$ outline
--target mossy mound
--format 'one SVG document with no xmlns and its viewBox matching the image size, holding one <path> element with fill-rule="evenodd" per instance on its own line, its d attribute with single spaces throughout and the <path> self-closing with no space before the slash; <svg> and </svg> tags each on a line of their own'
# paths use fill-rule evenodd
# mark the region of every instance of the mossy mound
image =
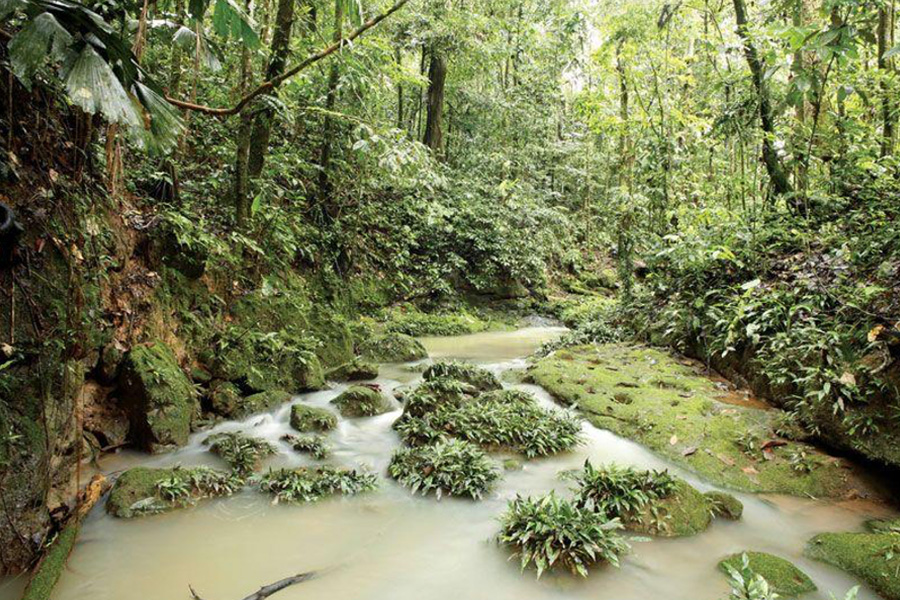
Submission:
<svg viewBox="0 0 900 600">
<path fill-rule="evenodd" d="M 379 373 L 379 369 L 376 364 L 358 359 L 343 364 L 329 371 L 326 375 L 327 379 L 335 381 L 362 381 L 376 379 Z"/>
<path fill-rule="evenodd" d="M 199 412 L 195 389 L 189 379 L 181 369 L 172 350 L 160 341 L 150 345 L 134 347 L 126 356 L 119 378 L 119 395 L 121 403 L 129 418 L 132 440 L 141 448 L 150 451 L 155 451 L 166 447 L 181 446 L 186 443 L 191 430 L 191 424 Z"/>
<path fill-rule="evenodd" d="M 839 460 L 824 456 L 808 445 L 794 442 L 768 449 L 765 457 L 759 447 L 751 451 L 739 443 L 738 433 L 757 432 L 763 437 L 772 437 L 773 421 L 778 413 L 734 402 L 722 402 L 723 394 L 709 379 L 693 372 L 692 368 L 660 350 L 624 344 L 606 344 L 574 347 L 562 350 L 538 361 L 529 371 L 530 380 L 543 387 L 562 403 L 577 407 L 595 425 L 636 441 L 720 485 L 744 491 L 781 493 L 819 497 L 845 497 L 855 485 Z M 791 458 L 805 453 L 812 458 L 799 467 Z"/>
<path fill-rule="evenodd" d="M 710 504 L 710 508 L 713 515 L 731 520 L 739 520 L 742 516 L 744 507 L 742 503 L 734 496 L 725 492 L 717 491 L 712 491 L 704 493 Z"/>
<path fill-rule="evenodd" d="M 424 346 L 417 340 L 411 336 L 399 333 L 387 333 L 382 335 L 375 336 L 361 343 L 359 350 L 363 358 L 377 362 L 387 363 L 398 362 L 407 362 L 427 358 L 428 354 Z"/>
<path fill-rule="evenodd" d="M 821 561 L 839 568 L 859 578 L 886 600 L 900 600 L 900 534 L 892 533 L 825 533 L 816 536 L 809 541 L 806 548 L 806 555 L 813 559 Z"/>
<path fill-rule="evenodd" d="M 158 469 L 142 467 L 137 467 L 124 472 L 116 481 L 108 497 L 106 508 L 109 513 L 119 518 L 129 518 L 162 513 L 189 505 L 201 498 L 230 495 L 243 485 L 240 480 L 225 473 L 204 467 L 186 468 L 164 468 Z"/>
<path fill-rule="evenodd" d="M 294 391 L 310 391 L 323 389 L 325 385 L 324 369 L 318 357 L 309 351 L 291 346 L 286 342 L 282 342 L 284 349 L 274 354 L 269 350 L 264 350 L 258 347 L 264 343 L 257 340 L 261 335 L 257 331 L 257 335 L 241 337 L 239 333 L 232 333 L 224 350 L 220 350 L 213 359 L 212 372 L 218 378 L 235 383 L 244 393 L 251 394 L 274 389 L 286 389 Z"/>
<path fill-rule="evenodd" d="M 385 326 L 385 331 L 415 336 L 450 336 L 467 334 L 485 331 L 490 327 L 490 323 L 466 312 L 442 313 L 425 313 L 410 307 L 387 311 L 387 322 Z"/>
<path fill-rule="evenodd" d="M 291 407 L 290 426 L 300 432 L 325 432 L 333 430 L 337 425 L 337 418 L 335 414 L 324 408 L 314 407 L 303 404 L 296 404 Z"/>
<path fill-rule="evenodd" d="M 817 590 L 816 586 L 806 574 L 790 562 L 777 556 L 761 552 L 748 552 L 734 554 L 722 560 L 717 567 L 728 575 L 727 565 L 739 571 L 743 568 L 743 558 L 746 554 L 748 560 L 748 566 L 752 572 L 763 577 L 777 594 L 790 598 Z"/>
<path fill-rule="evenodd" d="M 280 390 L 268 390 L 243 397 L 238 387 L 232 383 L 219 380 L 213 383 L 208 394 L 211 412 L 229 419 L 241 419 L 253 414 L 265 411 L 290 401 L 292 397 L 290 393 Z"/>
<path fill-rule="evenodd" d="M 700 492 L 683 480 L 676 479 L 674 491 L 664 498 L 655 501 L 636 511 L 622 515 L 622 523 L 627 530 L 639 533 L 644 533 L 662 537 L 683 537 L 695 535 L 704 531 L 708 528 L 712 520 L 709 500 Z"/>
<path fill-rule="evenodd" d="M 343 416 L 352 418 L 357 417 L 370 417 L 390 412 L 393 408 L 389 400 L 379 391 L 373 387 L 358 385 L 349 388 L 331 401 Z"/>
<path fill-rule="evenodd" d="M 241 405 L 240 415 L 245 416 L 256 413 L 266 411 L 284 404 L 288 402 L 293 398 L 292 394 L 283 390 L 268 390 L 266 391 L 252 394 L 244 398 Z"/>
<path fill-rule="evenodd" d="M 887 520 L 870 520 L 865 523 L 866 528 L 873 533 L 887 533 L 900 534 L 900 518 Z"/>
<path fill-rule="evenodd" d="M 459 381 L 472 386 L 480 392 L 484 392 L 502 389 L 502 385 L 495 375 L 489 371 L 480 367 L 466 363 L 441 361 L 429 366 L 423 374 L 424 379 L 428 381 L 438 379 L 447 379 Z"/>
</svg>

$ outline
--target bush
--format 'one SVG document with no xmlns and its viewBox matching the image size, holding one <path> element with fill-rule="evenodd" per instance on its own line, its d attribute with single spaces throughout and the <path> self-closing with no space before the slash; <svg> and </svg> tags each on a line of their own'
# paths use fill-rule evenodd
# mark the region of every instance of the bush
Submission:
<svg viewBox="0 0 900 600">
<path fill-rule="evenodd" d="M 675 491 L 677 481 L 665 471 L 643 471 L 611 465 L 595 469 L 589 461 L 585 461 L 584 469 L 573 477 L 578 487 L 576 494 L 576 504 L 580 507 L 601 512 L 610 518 L 618 518 L 636 514 L 652 503 L 667 497 Z"/>
<path fill-rule="evenodd" d="M 546 570 L 561 567 L 584 577 L 588 575 L 588 567 L 598 562 L 605 562 L 619 566 L 619 555 L 628 550 L 628 545 L 617 532 L 621 527 L 617 519 L 608 520 L 603 514 L 580 507 L 574 503 L 558 498 L 553 492 L 542 498 L 518 497 L 509 503 L 507 510 L 501 520 L 500 542 L 513 548 L 520 561 L 523 570 L 532 565 L 536 568 L 538 578 Z"/>
<path fill-rule="evenodd" d="M 330 449 L 322 436 L 316 435 L 303 435 L 297 436 L 288 434 L 282 437 L 281 439 L 291 445 L 292 449 L 298 452 L 311 454 L 315 458 L 321 460 L 328 457 L 330 453 Z"/>
<path fill-rule="evenodd" d="M 440 361 L 427 368 L 422 377 L 427 381 L 442 379 L 459 381 L 469 385 L 482 392 L 502 389 L 502 385 L 493 373 L 483 368 L 474 365 L 452 361 Z"/>
<path fill-rule="evenodd" d="M 483 451 L 471 444 L 457 440 L 440 441 L 433 445 L 414 448 L 401 448 L 394 453 L 388 470 L 390 475 L 403 485 L 410 488 L 414 493 L 421 492 L 424 496 L 433 491 L 439 500 L 444 494 L 456 496 L 467 496 L 479 500 L 499 477 L 499 473 Z"/>
<path fill-rule="evenodd" d="M 209 446 L 210 450 L 226 461 L 237 474 L 246 475 L 258 468 L 260 461 L 264 458 L 276 454 L 276 449 L 266 441 L 238 432 L 227 432 L 209 435 L 202 443 Z"/>
<path fill-rule="evenodd" d="M 314 502 L 328 496 L 338 494 L 350 496 L 374 490 L 377 486 L 377 476 L 364 470 L 344 469 L 324 466 L 312 468 L 270 470 L 259 479 L 259 489 L 274 495 L 276 502 L 286 502 L 299 503 Z"/>
</svg>

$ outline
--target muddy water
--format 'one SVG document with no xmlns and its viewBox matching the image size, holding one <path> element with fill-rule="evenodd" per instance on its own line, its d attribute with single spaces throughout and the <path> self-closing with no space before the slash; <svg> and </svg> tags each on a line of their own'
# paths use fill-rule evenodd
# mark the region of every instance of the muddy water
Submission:
<svg viewBox="0 0 900 600">
<path fill-rule="evenodd" d="M 415 497 L 385 477 L 374 494 L 301 506 L 271 505 L 268 498 L 252 490 L 170 514 L 128 521 L 111 518 L 99 507 L 89 516 L 68 567 L 53 595 L 53 600 L 167 600 L 189 598 L 189 583 L 207 600 L 239 600 L 261 585 L 303 571 L 326 569 L 322 577 L 278 593 L 278 600 L 461 600 L 628 599 L 717 600 L 727 595 L 727 581 L 714 567 L 723 555 L 747 549 L 769 551 L 793 560 L 815 580 L 822 592 L 806 598 L 828 598 L 831 591 L 838 595 L 857 583 L 840 572 L 802 557 L 804 542 L 816 532 L 857 529 L 865 518 L 878 514 L 873 505 L 839 504 L 789 498 L 739 495 L 746 508 L 741 522 L 717 521 L 702 535 L 680 540 L 632 540 L 633 549 L 620 568 L 598 568 L 585 581 L 567 576 L 546 576 L 539 581 L 507 560 L 508 554 L 491 541 L 507 501 L 517 495 L 566 489 L 557 476 L 561 470 L 579 467 L 585 459 L 673 470 L 704 490 L 711 488 L 633 443 L 584 424 L 585 445 L 570 455 L 528 462 L 522 470 L 507 472 L 492 496 L 481 502 Z M 525 367 L 523 358 L 541 342 L 560 333 L 558 329 L 543 327 L 507 332 L 424 340 L 433 357 L 451 357 L 479 362 L 497 372 Z M 366 464 L 382 475 L 399 441 L 390 425 L 401 412 L 397 411 L 374 418 L 346 420 L 330 435 L 334 462 L 344 465 Z M 199 444 L 208 432 L 194 435 L 189 446 L 174 454 L 151 457 L 125 452 L 105 459 L 102 468 L 110 473 L 135 465 L 207 464 L 224 467 Z M 307 462 L 276 440 L 288 430 L 288 405 L 268 414 L 218 426 L 216 430 L 244 430 L 279 444 L 281 452 L 270 465 L 295 465 Z M 379 381 L 387 390 L 416 381 L 418 371 L 404 366 L 384 367 Z M 339 385 L 332 390 L 300 396 L 293 401 L 323 406 L 344 388 Z M 0 583 L 0 600 L 13 600 L 21 582 Z M 520 385 L 551 406 L 551 399 L 539 387 Z M 876 598 L 863 588 L 861 599 Z"/>
</svg>

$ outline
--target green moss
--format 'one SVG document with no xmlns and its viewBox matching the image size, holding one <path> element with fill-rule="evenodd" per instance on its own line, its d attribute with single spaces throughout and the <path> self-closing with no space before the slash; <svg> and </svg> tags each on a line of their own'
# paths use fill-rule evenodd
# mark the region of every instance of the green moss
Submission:
<svg viewBox="0 0 900 600">
<path fill-rule="evenodd" d="M 376 364 L 357 359 L 343 364 L 328 371 L 326 378 L 333 381 L 359 381 L 375 379 L 379 373 L 379 369 Z"/>
<path fill-rule="evenodd" d="M 385 331 L 405 334 L 412 336 L 448 336 L 468 334 L 484 331 L 490 327 L 490 323 L 464 311 L 452 313 L 426 313 L 408 306 L 386 311 L 387 322 L 385 326 Z"/>
<path fill-rule="evenodd" d="M 337 417 L 331 412 L 324 408 L 314 407 L 303 404 L 296 404 L 291 407 L 290 426 L 296 430 L 302 432 L 325 432 L 334 429 L 337 425 Z"/>
<path fill-rule="evenodd" d="M 737 498 L 730 494 L 719 491 L 711 491 L 704 494 L 709 501 L 711 510 L 714 516 L 726 518 L 732 520 L 737 520 L 741 519 L 743 512 L 743 505 Z"/>
<path fill-rule="evenodd" d="M 821 457 L 811 446 L 794 442 L 772 450 L 771 460 L 744 451 L 736 442 L 737 432 L 757 431 L 770 436 L 773 419 L 778 412 L 719 402 L 722 394 L 709 379 L 698 375 L 666 353 L 658 350 L 621 344 L 606 344 L 565 349 L 538 361 L 529 372 L 529 379 L 543 387 L 562 403 L 578 407 L 594 425 L 634 440 L 718 484 L 740 490 L 817 496 L 840 497 L 849 492 L 848 474 L 838 460 L 824 457 L 815 461 L 809 472 L 795 470 L 789 458 L 802 451 L 812 456 Z"/>
<path fill-rule="evenodd" d="M 382 335 L 375 336 L 360 344 L 360 353 L 364 358 L 377 362 L 407 362 L 427 358 L 427 351 L 421 342 L 410 336 L 399 333 L 389 333 Z"/>
<path fill-rule="evenodd" d="M 228 418 L 238 418 L 243 398 L 240 390 L 234 383 L 218 380 L 211 385 L 208 395 L 210 410 L 216 414 Z"/>
<path fill-rule="evenodd" d="M 423 376 L 426 381 L 442 378 L 460 381 L 469 385 L 482 392 L 500 390 L 503 386 L 493 373 L 483 368 L 473 365 L 459 362 L 441 361 L 430 366 L 424 371 Z"/>
<path fill-rule="evenodd" d="M 191 504 L 197 499 L 231 494 L 240 486 L 241 482 L 228 476 L 227 474 L 204 467 L 186 468 L 157 468 L 137 467 L 126 471 L 119 476 L 110 492 L 106 506 L 107 511 L 114 516 L 122 518 L 130 518 L 167 512 Z"/>
<path fill-rule="evenodd" d="M 66 527 L 57 537 L 38 565 L 27 586 L 21 600 L 48 600 L 51 596 L 52 591 L 59 579 L 77 539 L 80 529 L 80 523 L 76 522 Z"/>
<path fill-rule="evenodd" d="M 656 500 L 639 511 L 622 516 L 622 522 L 627 530 L 665 537 L 679 537 L 695 535 L 704 531 L 709 527 L 712 519 L 709 501 L 703 494 L 684 481 L 677 478 L 674 491 L 664 498 Z"/>
<path fill-rule="evenodd" d="M 889 533 L 900 534 L 900 518 L 889 520 L 870 520 L 865 523 L 867 529 L 873 533 Z"/>
<path fill-rule="evenodd" d="M 391 411 L 393 407 L 386 397 L 379 391 L 371 387 L 358 385 L 349 388 L 330 402 L 346 417 L 367 417 L 379 415 Z"/>
<path fill-rule="evenodd" d="M 792 598 L 805 593 L 816 591 L 817 587 L 807 575 L 787 560 L 773 555 L 761 552 L 745 552 L 731 555 L 719 563 L 719 569 L 727 574 L 728 572 L 726 565 L 740 571 L 743 566 L 743 556 L 747 555 L 749 567 L 754 573 L 763 577 L 777 594 L 787 597 Z"/>
<path fill-rule="evenodd" d="M 809 557 L 835 566 L 859 578 L 886 600 L 900 600 L 900 534 L 890 533 L 823 533 L 811 539 L 806 548 L 806 553 Z"/>
<path fill-rule="evenodd" d="M 268 390 L 260 393 L 250 395 L 243 399 L 242 407 L 244 416 L 245 415 L 266 411 L 284 404 L 288 402 L 292 399 L 293 395 L 288 392 L 281 390 Z"/>
<path fill-rule="evenodd" d="M 186 444 L 191 427 L 191 423 L 198 413 L 195 388 L 180 367 L 171 349 L 160 341 L 150 345 L 134 347 L 126 357 L 119 380 L 120 399 L 128 414 L 132 429 L 131 434 L 136 443 L 145 449 L 152 451 L 167 446 L 180 446 Z"/>
</svg>

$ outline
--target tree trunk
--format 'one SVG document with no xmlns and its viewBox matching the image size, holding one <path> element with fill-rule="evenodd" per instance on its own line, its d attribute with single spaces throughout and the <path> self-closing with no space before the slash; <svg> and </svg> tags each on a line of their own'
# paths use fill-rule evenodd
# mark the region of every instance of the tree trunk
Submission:
<svg viewBox="0 0 900 600">
<path fill-rule="evenodd" d="M 890 59 L 885 59 L 884 54 L 888 51 L 892 32 L 892 5 L 883 5 L 879 8 L 878 15 L 877 37 L 878 55 L 877 62 L 881 77 L 880 82 L 882 97 L 882 128 L 881 157 L 888 156 L 893 153 L 894 132 L 894 118 L 890 86 L 887 79 L 891 70 Z"/>
<path fill-rule="evenodd" d="M 764 65 L 751 39 L 748 31 L 746 9 L 744 0 L 733 0 L 737 25 L 737 32 L 743 43 L 745 56 L 751 73 L 758 98 L 761 128 L 763 132 L 762 157 L 774 191 L 775 195 L 784 195 L 792 192 L 792 187 L 788 179 L 774 144 L 775 132 L 774 115 L 764 77 L 765 73 Z"/>
<path fill-rule="evenodd" d="M 795 109 L 796 128 L 801 134 L 795 135 L 794 146 L 797 167 L 795 179 L 795 185 L 804 194 L 808 187 L 808 175 L 804 144 L 802 137 L 802 133 L 806 120 L 806 101 L 804 93 Z M 804 52 L 799 49 L 794 52 L 792 69 L 794 76 L 802 76 L 804 69 Z M 804 8 L 803 4 L 804 0 L 795 0 L 794 12 L 792 22 L 795 27 L 802 27 Z"/>
<path fill-rule="evenodd" d="M 447 72 L 447 66 L 443 56 L 432 47 L 429 71 L 429 83 L 426 102 L 427 114 L 423 143 L 433 151 L 438 156 L 442 156 L 443 142 L 442 120 L 443 116 L 444 90 Z"/>
<path fill-rule="evenodd" d="M 628 168 L 629 138 L 628 134 L 629 128 L 629 95 L 624 62 L 621 55 L 622 47 L 621 40 L 616 46 L 616 69 L 619 82 L 620 93 L 619 94 L 619 115 L 621 123 L 621 129 L 618 144 L 619 161 L 618 170 L 618 182 L 619 186 L 630 188 L 628 173 Z"/>
<path fill-rule="evenodd" d="M 339 80 L 339 65 L 337 61 L 333 61 L 330 69 L 326 102 L 326 113 L 324 119 L 319 162 L 320 170 L 318 181 L 318 198 L 320 213 L 324 220 L 334 220 L 337 214 L 329 199 L 332 191 L 328 173 L 332 148 L 332 138 L 334 134 L 334 121 L 330 114 L 334 112 L 336 103 L 337 91 Z M 344 5 L 342 0 L 335 0 L 335 9 L 333 41 L 337 42 L 341 40 L 344 15 L 343 11 Z"/>
<path fill-rule="evenodd" d="M 266 80 L 271 80 L 281 75 L 290 56 L 290 42 L 294 19 L 294 0 L 278 0 L 277 13 L 272 38 L 269 61 L 266 72 Z M 248 176 L 252 179 L 258 178 L 262 170 L 268 149 L 274 112 L 271 108 L 266 107 L 260 110 L 254 121 L 250 138 L 248 165 Z"/>
<path fill-rule="evenodd" d="M 233 185 L 233 199 L 235 207 L 235 218 L 236 226 L 240 229 L 244 228 L 249 221 L 250 213 L 250 205 L 248 179 L 248 161 L 252 128 L 252 111 L 244 111 L 240 114 L 237 138 Z M 251 88 L 252 78 L 250 49 L 244 46 L 241 53 L 240 95 L 244 94 Z M 247 9 L 250 9 L 250 0 L 247 0 Z"/>
</svg>

